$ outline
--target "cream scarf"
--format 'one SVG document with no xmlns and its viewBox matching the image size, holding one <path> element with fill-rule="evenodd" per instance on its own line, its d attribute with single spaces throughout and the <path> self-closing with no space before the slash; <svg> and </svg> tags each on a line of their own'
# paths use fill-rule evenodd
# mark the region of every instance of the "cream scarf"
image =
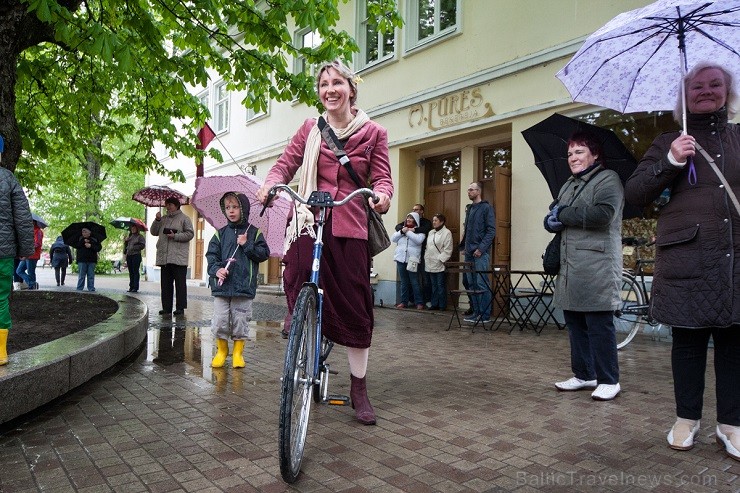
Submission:
<svg viewBox="0 0 740 493">
<path fill-rule="evenodd" d="M 311 192 L 317 190 L 317 177 L 318 161 L 322 140 L 322 136 L 317 124 L 310 131 L 306 140 L 302 164 L 302 171 L 297 192 L 300 196 L 307 199 Z M 287 227 L 284 252 L 287 252 L 289 247 L 299 236 L 307 234 L 315 239 L 314 224 L 315 220 L 313 212 L 304 204 L 298 203 L 294 212 L 293 217 Z M 354 118 L 346 128 L 340 129 L 332 127 L 338 139 L 343 140 L 351 136 L 368 122 L 369 118 L 363 110 L 356 108 L 356 114 Z M 324 113 L 323 118 L 327 119 L 328 114 Z"/>
</svg>

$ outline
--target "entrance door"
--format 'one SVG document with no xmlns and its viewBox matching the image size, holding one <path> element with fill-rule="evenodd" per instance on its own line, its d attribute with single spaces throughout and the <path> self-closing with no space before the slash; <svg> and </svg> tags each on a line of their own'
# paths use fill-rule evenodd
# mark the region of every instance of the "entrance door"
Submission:
<svg viewBox="0 0 740 493">
<path fill-rule="evenodd" d="M 425 159 L 425 217 L 431 221 L 434 214 L 441 213 L 446 217 L 446 227 L 451 231 L 453 240 L 453 252 L 451 260 L 455 261 L 459 259 L 458 245 L 461 233 L 459 216 L 460 198 L 460 185 L 459 181 L 461 160 L 460 152 Z"/>
<path fill-rule="evenodd" d="M 281 259 L 274 257 L 269 257 L 267 265 L 268 275 L 267 280 L 267 284 L 273 285 L 276 284 L 280 284 L 281 279 Z"/>
<path fill-rule="evenodd" d="M 202 279 L 203 270 L 204 248 L 203 232 L 204 230 L 204 218 L 198 213 L 196 213 L 195 244 L 195 249 L 194 274 L 193 279 Z"/>
</svg>

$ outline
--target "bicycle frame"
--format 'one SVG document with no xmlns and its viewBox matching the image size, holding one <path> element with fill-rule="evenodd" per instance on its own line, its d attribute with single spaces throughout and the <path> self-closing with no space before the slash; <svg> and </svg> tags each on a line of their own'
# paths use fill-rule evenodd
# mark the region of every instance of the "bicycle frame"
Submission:
<svg viewBox="0 0 740 493">
<path fill-rule="evenodd" d="M 371 189 L 364 188 L 356 190 L 340 201 L 334 201 L 328 192 L 313 191 L 307 200 L 302 198 L 286 185 L 277 185 L 269 190 L 266 205 L 276 195 L 278 190 L 284 190 L 296 200 L 310 207 L 319 207 L 319 212 L 316 227 L 316 237 L 313 243 L 310 278 L 302 286 L 293 310 L 282 378 L 281 391 L 279 438 L 280 469 L 284 480 L 289 483 L 295 482 L 299 475 L 307 433 L 312 393 L 314 402 L 344 405 L 349 401 L 346 396 L 328 396 L 328 384 L 329 366 L 325 361 L 333 345 L 331 341 L 324 342 L 322 333 L 323 290 L 319 288 L 321 259 L 323 250 L 323 232 L 326 220 L 327 209 L 344 204 L 358 195 L 368 195 L 377 200 Z"/>
</svg>

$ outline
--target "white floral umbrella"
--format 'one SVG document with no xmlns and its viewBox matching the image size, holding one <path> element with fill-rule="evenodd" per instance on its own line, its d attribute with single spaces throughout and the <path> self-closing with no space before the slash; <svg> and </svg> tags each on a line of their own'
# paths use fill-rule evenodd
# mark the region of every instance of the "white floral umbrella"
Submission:
<svg viewBox="0 0 740 493">
<path fill-rule="evenodd" d="M 718 65 L 732 73 L 736 81 L 740 81 L 740 0 L 697 1 L 693 0 L 660 0 L 642 8 L 620 14 L 587 38 L 583 45 L 557 76 L 570 92 L 573 100 L 607 107 L 624 113 L 673 109 L 682 88 L 681 80 L 685 72 L 701 61 L 708 61 Z"/>
</svg>

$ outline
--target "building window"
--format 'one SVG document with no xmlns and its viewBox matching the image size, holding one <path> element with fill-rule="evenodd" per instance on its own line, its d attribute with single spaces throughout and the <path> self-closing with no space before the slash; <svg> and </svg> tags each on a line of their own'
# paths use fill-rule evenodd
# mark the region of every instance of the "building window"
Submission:
<svg viewBox="0 0 740 493">
<path fill-rule="evenodd" d="M 199 100 L 201 105 L 206 108 L 209 112 L 211 111 L 210 104 L 210 100 L 208 91 L 207 90 L 197 96 Z"/>
<path fill-rule="evenodd" d="M 481 167 L 480 180 L 485 180 L 494 178 L 495 172 L 495 168 L 500 167 L 512 169 L 512 151 L 511 142 L 487 147 L 481 149 Z"/>
<path fill-rule="evenodd" d="M 408 26 L 408 47 L 413 48 L 452 33 L 458 29 L 458 20 L 460 16 L 460 0 L 408 0 L 408 9 L 409 15 Z"/>
<path fill-rule="evenodd" d="M 395 50 L 395 33 L 382 34 L 378 29 L 378 18 L 372 15 L 373 7 L 378 6 L 379 0 L 362 0 L 358 2 L 358 15 L 359 25 L 357 30 L 358 34 L 358 43 L 360 46 L 360 52 L 357 58 L 357 68 L 361 69 L 393 57 Z"/>
<path fill-rule="evenodd" d="M 269 97 L 267 100 L 267 108 L 265 111 L 259 110 L 255 110 L 251 108 L 246 108 L 246 122 L 248 123 L 252 121 L 260 118 L 267 115 L 269 108 Z"/>
<path fill-rule="evenodd" d="M 213 116 L 215 128 L 214 129 L 216 133 L 219 133 L 227 131 L 229 127 L 229 94 L 226 88 L 225 82 L 221 82 L 214 87 L 214 107 Z"/>
<path fill-rule="evenodd" d="M 316 31 L 311 31 L 309 28 L 296 32 L 295 45 L 297 49 L 308 48 L 316 48 L 321 44 L 322 40 L 320 34 Z M 294 70 L 295 74 L 305 73 L 311 76 L 315 76 L 315 68 L 309 64 L 305 57 L 298 55 L 295 61 Z"/>
<path fill-rule="evenodd" d="M 456 183 L 460 182 L 461 154 L 458 152 L 453 154 L 438 156 L 428 157 L 423 160 L 423 164 L 427 171 L 428 182 L 428 186 L 444 185 Z"/>
</svg>

